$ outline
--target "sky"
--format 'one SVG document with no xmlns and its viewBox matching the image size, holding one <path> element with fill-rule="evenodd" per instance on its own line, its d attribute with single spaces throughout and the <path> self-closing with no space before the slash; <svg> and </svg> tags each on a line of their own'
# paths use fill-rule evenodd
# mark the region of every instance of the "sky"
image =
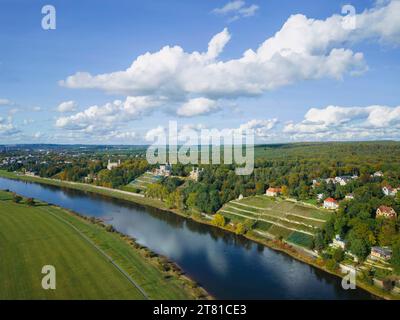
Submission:
<svg viewBox="0 0 400 320">
<path fill-rule="evenodd" d="M 198 132 L 202 129 L 225 129 L 238 132 L 248 129 L 254 130 L 257 143 L 346 140 L 400 140 L 400 18 L 400 0 L 351 0 L 347 1 L 293 0 L 152 0 L 144 1 L 126 0 L 76 1 L 0 0 L 0 144 L 33 143 L 142 144 L 151 143 L 156 135 L 168 130 L 169 121 L 176 121 L 181 132 Z M 42 21 L 48 15 L 41 10 L 47 4 L 55 8 L 55 29 L 43 30 Z"/>
</svg>

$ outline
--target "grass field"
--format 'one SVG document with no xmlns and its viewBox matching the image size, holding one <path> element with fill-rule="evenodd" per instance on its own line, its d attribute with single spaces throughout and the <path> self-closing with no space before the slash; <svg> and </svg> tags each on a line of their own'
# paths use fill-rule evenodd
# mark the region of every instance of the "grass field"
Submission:
<svg viewBox="0 0 400 320">
<path fill-rule="evenodd" d="M 322 210 L 290 201 L 284 200 L 277 198 L 272 198 L 264 196 L 256 196 L 245 198 L 241 200 L 234 200 L 226 204 L 219 212 L 232 222 L 243 222 L 247 220 L 252 220 L 256 222 L 254 229 L 270 237 L 281 237 L 287 241 L 301 246 L 308 247 L 312 245 L 313 238 L 317 230 L 322 227 L 332 214 L 326 210 Z"/>
<path fill-rule="evenodd" d="M 189 286 L 190 280 L 172 273 L 162 271 L 158 262 L 159 257 L 148 258 L 144 256 L 142 250 L 134 248 L 117 233 L 108 232 L 101 226 L 87 221 L 63 209 L 45 204 L 38 204 L 32 207 L 23 202 L 18 204 L 12 201 L 12 194 L 0 190 L 0 299 L 163 299 L 194 299 L 199 292 Z M 56 269 L 56 290 L 44 290 L 41 285 L 42 277 L 41 270 L 44 265 L 53 265 Z"/>
</svg>

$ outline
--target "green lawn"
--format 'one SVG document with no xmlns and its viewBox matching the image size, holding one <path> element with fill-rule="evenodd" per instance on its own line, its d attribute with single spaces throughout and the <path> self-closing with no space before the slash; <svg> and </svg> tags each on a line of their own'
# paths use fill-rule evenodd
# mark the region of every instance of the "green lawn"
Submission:
<svg viewBox="0 0 400 320">
<path fill-rule="evenodd" d="M 11 194 L 0 190 L 0 299 L 143 299 L 147 296 L 151 299 L 191 299 L 196 297 L 196 291 L 188 286 L 189 281 L 183 277 L 162 271 L 158 262 L 159 257 L 148 258 L 143 255 L 143 250 L 134 248 L 118 234 L 105 231 L 104 227 L 91 223 L 62 209 L 47 204 L 30 207 L 24 203 L 16 204 L 11 199 Z M 56 269 L 56 290 L 44 290 L 41 286 L 42 275 L 41 270 L 44 265 L 53 265 Z M 130 276 L 136 285 L 145 291 L 145 295 L 94 246 L 96 245 Z"/>
</svg>

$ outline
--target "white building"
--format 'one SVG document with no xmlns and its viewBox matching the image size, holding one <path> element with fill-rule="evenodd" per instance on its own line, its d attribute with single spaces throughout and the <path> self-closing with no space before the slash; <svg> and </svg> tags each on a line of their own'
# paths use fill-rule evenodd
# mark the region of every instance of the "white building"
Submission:
<svg viewBox="0 0 400 320">
<path fill-rule="evenodd" d="M 339 204 L 338 204 L 337 200 L 336 200 L 332 198 L 328 198 L 324 200 L 323 208 L 324 206 L 324 208 L 334 210 L 339 208 Z"/>
<path fill-rule="evenodd" d="M 382 171 L 378 171 L 374 173 L 373 176 L 374 177 L 383 177 L 383 175 Z"/>
<path fill-rule="evenodd" d="M 189 178 L 195 181 L 198 181 L 200 173 L 204 170 L 202 168 L 201 170 L 197 167 L 193 167 L 191 172 L 190 173 Z"/>
<path fill-rule="evenodd" d="M 119 159 L 118 162 L 111 162 L 109 159 L 108 161 L 107 168 L 109 170 L 113 170 L 111 169 L 118 167 L 121 163 Z"/>
<path fill-rule="evenodd" d="M 278 196 L 281 192 L 281 188 L 273 188 L 271 187 L 266 190 L 266 195 L 270 197 L 274 197 Z"/>
<path fill-rule="evenodd" d="M 334 239 L 333 238 L 332 246 L 336 248 L 341 248 L 341 249 L 345 250 L 346 244 L 346 242 L 342 239 L 341 239 L 340 235 L 336 235 Z"/>
<path fill-rule="evenodd" d="M 339 183 L 342 187 L 343 186 L 347 185 L 347 183 L 354 179 L 356 179 L 359 177 L 355 175 L 351 176 L 339 176 L 335 177 L 335 183 Z"/>
<path fill-rule="evenodd" d="M 388 185 L 389 186 L 385 186 L 382 188 L 382 192 L 387 196 L 395 196 L 397 194 L 398 190 L 396 188 L 392 188 L 392 187 Z"/>
<path fill-rule="evenodd" d="M 160 165 L 158 169 L 155 170 L 155 175 L 161 176 L 165 176 L 166 177 L 171 175 L 172 171 L 172 166 L 168 163 L 164 165 Z"/>
</svg>

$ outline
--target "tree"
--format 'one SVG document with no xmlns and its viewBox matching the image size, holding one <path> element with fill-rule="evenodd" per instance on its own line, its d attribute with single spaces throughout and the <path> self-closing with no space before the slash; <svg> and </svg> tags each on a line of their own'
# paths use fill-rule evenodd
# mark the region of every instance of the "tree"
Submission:
<svg viewBox="0 0 400 320">
<path fill-rule="evenodd" d="M 246 229 L 245 225 L 241 223 L 237 223 L 236 225 L 235 232 L 236 234 L 241 235 L 245 234 L 247 230 Z"/>
<path fill-rule="evenodd" d="M 27 201 L 26 201 L 29 206 L 34 206 L 35 204 L 35 200 L 32 198 L 28 198 Z"/>
<path fill-rule="evenodd" d="M 256 181 L 255 188 L 256 194 L 260 195 L 263 194 L 264 194 L 265 190 L 265 184 L 262 182 L 258 181 L 257 183 Z"/>
<path fill-rule="evenodd" d="M 314 243 L 314 249 L 318 251 L 319 251 L 323 250 L 326 244 L 325 243 L 324 238 L 323 231 L 319 229 L 316 234 L 315 236 Z"/>
<path fill-rule="evenodd" d="M 284 184 L 281 188 L 281 192 L 283 196 L 287 197 L 289 195 L 289 191 L 287 186 L 285 185 Z"/>
<path fill-rule="evenodd" d="M 195 208 L 196 204 L 197 194 L 193 192 L 191 194 L 190 192 L 186 200 L 186 204 L 188 208 L 193 209 Z"/>
<path fill-rule="evenodd" d="M 390 246 L 392 243 L 397 233 L 396 228 L 396 223 L 394 220 L 388 219 L 384 219 L 380 230 L 378 235 L 379 243 L 382 246 Z"/>
<path fill-rule="evenodd" d="M 339 262 L 343 261 L 344 257 L 344 252 L 341 248 L 337 248 L 334 252 L 332 258 L 333 256 L 333 258 L 337 263 L 341 263 Z"/>
<path fill-rule="evenodd" d="M 399 240 L 393 245 L 392 249 L 392 253 L 391 264 L 396 274 L 400 275 L 400 240 Z"/>
<path fill-rule="evenodd" d="M 167 197 L 166 196 L 165 202 L 168 208 L 171 209 L 176 208 L 175 197 L 175 192 L 170 193 Z"/>
<path fill-rule="evenodd" d="M 369 254 L 369 249 L 370 249 L 367 243 L 364 239 L 356 239 L 352 241 L 350 247 L 350 251 L 358 257 L 362 261 L 366 259 Z"/>
<path fill-rule="evenodd" d="M 224 227 L 226 223 L 224 216 L 221 216 L 223 215 L 217 213 L 217 214 L 214 215 L 212 222 L 215 226 Z"/>
</svg>

